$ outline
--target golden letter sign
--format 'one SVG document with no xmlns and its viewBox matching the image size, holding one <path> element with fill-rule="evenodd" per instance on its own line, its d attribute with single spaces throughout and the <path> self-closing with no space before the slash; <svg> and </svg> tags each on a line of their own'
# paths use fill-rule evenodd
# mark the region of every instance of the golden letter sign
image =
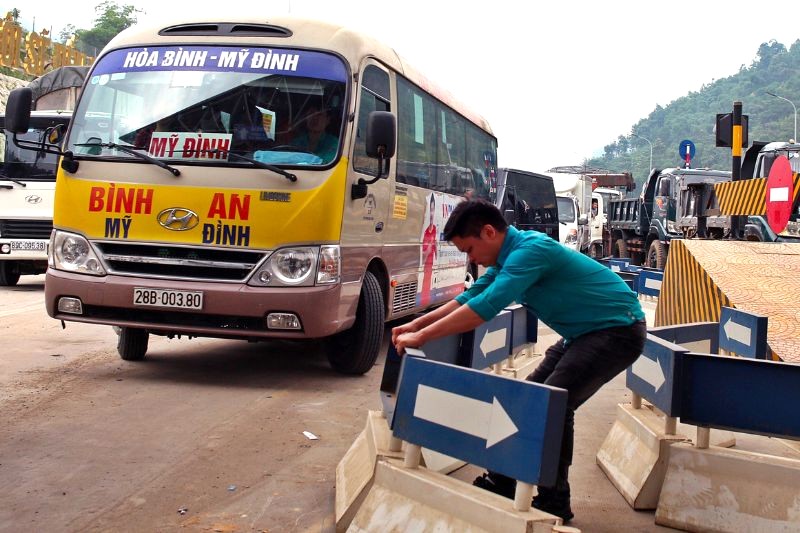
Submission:
<svg viewBox="0 0 800 533">
<path fill-rule="evenodd" d="M 0 31 L 0 66 L 18 69 L 24 69 L 25 73 L 34 76 L 40 76 L 49 70 L 63 66 L 74 65 L 90 65 L 95 58 L 83 54 L 73 47 L 58 43 L 52 43 L 47 30 L 43 30 L 40 34 L 31 31 L 25 38 L 25 49 L 22 51 L 23 33 L 22 28 L 14 22 L 11 13 L 8 13 L 3 21 Z"/>
</svg>

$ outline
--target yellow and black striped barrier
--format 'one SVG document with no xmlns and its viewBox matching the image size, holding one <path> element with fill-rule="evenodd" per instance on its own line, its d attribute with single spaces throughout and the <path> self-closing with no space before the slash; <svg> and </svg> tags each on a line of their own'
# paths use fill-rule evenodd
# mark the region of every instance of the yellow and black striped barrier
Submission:
<svg viewBox="0 0 800 533">
<path fill-rule="evenodd" d="M 724 216 L 743 215 L 766 215 L 766 199 L 765 194 L 767 178 L 756 178 L 730 182 L 723 182 L 715 184 L 715 194 L 719 204 L 720 214 Z M 793 176 L 794 192 L 793 197 L 796 204 L 800 195 L 800 176 L 797 172 Z"/>
</svg>

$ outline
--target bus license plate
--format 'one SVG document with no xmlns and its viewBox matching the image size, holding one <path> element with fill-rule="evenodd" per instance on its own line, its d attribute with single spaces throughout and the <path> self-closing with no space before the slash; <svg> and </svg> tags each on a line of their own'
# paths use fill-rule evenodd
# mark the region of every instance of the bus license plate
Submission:
<svg viewBox="0 0 800 533">
<path fill-rule="evenodd" d="M 15 240 L 11 242 L 11 251 L 45 251 L 45 241 L 31 241 Z"/>
<path fill-rule="evenodd" d="M 133 302 L 134 306 L 164 307 L 169 308 L 196 310 L 202 309 L 203 299 L 203 293 L 199 291 L 185 291 L 136 287 L 133 293 Z"/>
</svg>

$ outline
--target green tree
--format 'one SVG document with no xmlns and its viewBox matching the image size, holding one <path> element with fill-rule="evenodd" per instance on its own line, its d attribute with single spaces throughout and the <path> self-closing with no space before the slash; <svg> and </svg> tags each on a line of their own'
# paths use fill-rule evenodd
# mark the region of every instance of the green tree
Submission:
<svg viewBox="0 0 800 533">
<path fill-rule="evenodd" d="M 699 91 L 693 91 L 663 107 L 659 105 L 645 118 L 632 125 L 631 131 L 649 139 L 653 145 L 653 165 L 657 168 L 682 166 L 683 162 L 678 151 L 679 143 L 684 139 L 692 140 L 696 147 L 695 156 L 691 162 L 692 167 L 706 167 L 730 171 L 732 163 L 731 148 L 716 148 L 714 130 L 716 113 L 731 113 L 734 100 L 743 102 L 743 113 L 749 116 L 749 141 L 787 141 L 794 133 L 794 110 L 790 104 L 767 94 L 772 92 L 800 105 L 800 40 L 796 41 L 788 48 L 772 39 L 760 45 L 753 61 L 747 66 L 742 66 L 736 74 L 703 84 Z M 648 175 L 649 163 L 649 145 L 628 134 L 619 136 L 616 141 L 604 146 L 603 156 L 589 160 L 588 165 L 620 172 L 630 171 L 640 185 Z"/>
<path fill-rule="evenodd" d="M 125 5 L 121 6 L 112 0 L 106 0 L 94 8 L 97 15 L 92 30 L 76 30 L 76 46 L 84 53 L 91 55 L 97 55 L 107 43 L 123 30 L 135 24 L 137 20 L 136 15 L 140 10 L 131 5 Z"/>
</svg>

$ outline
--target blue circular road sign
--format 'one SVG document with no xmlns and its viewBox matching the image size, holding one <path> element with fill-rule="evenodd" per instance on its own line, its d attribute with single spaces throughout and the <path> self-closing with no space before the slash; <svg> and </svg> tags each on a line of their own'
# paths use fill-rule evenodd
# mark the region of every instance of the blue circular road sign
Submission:
<svg viewBox="0 0 800 533">
<path fill-rule="evenodd" d="M 687 158 L 687 153 L 689 160 L 693 158 L 695 154 L 695 146 L 693 142 L 689 140 L 684 140 L 680 142 L 679 149 L 679 154 L 681 159 L 684 160 Z"/>
</svg>

